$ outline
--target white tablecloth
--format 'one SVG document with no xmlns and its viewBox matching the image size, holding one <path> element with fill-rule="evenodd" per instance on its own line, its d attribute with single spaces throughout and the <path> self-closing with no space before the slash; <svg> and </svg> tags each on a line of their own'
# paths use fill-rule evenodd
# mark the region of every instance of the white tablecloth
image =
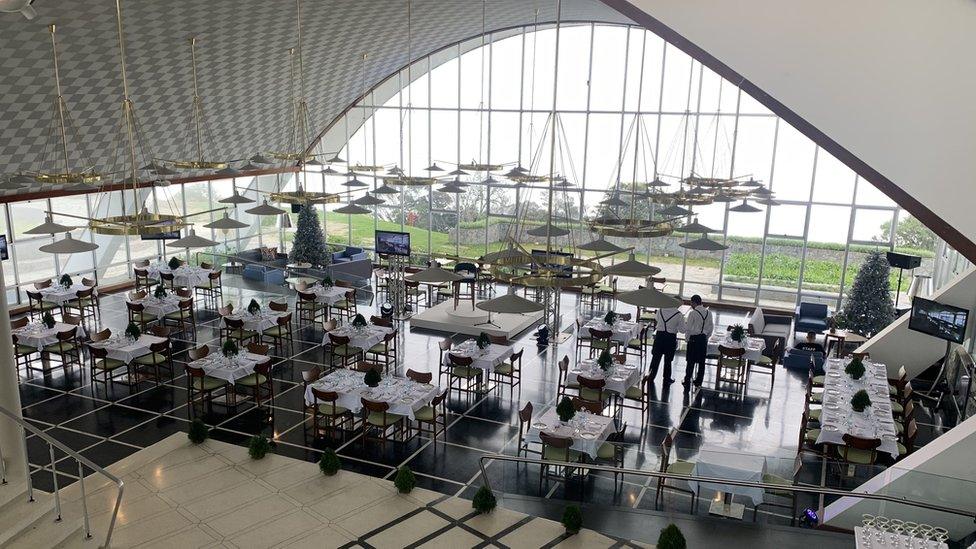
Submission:
<svg viewBox="0 0 976 549">
<path fill-rule="evenodd" d="M 533 418 L 526 436 L 527 440 L 541 442 L 538 432 L 543 431 L 550 435 L 574 439 L 572 449 L 585 453 L 591 457 L 595 457 L 599 448 L 607 439 L 611 435 L 617 431 L 612 417 L 596 415 L 585 412 L 577 412 L 573 419 L 567 424 L 562 424 L 553 406 L 537 417 Z"/>
<path fill-rule="evenodd" d="M 173 273 L 174 277 L 174 285 L 179 286 L 192 287 L 197 285 L 206 283 L 212 270 L 205 269 L 201 267 L 197 266 L 182 265 L 175 270 L 171 270 L 168 265 L 156 263 L 149 266 L 148 270 L 150 278 L 160 279 L 159 273 Z"/>
<path fill-rule="evenodd" d="M 754 482 L 762 482 L 763 476 L 766 470 L 766 462 L 764 456 L 745 454 L 735 450 L 704 447 L 700 450 L 691 475 L 705 477 L 711 477 Z M 742 495 L 749 498 L 756 504 L 762 503 L 764 498 L 763 488 L 738 486 L 715 483 L 693 481 L 688 483 L 692 490 L 698 493 L 702 488 Z"/>
<path fill-rule="evenodd" d="M 144 312 L 149 315 L 154 315 L 158 319 L 162 319 L 166 315 L 178 311 L 181 298 L 174 294 L 168 293 L 166 297 L 159 299 L 152 295 L 148 295 L 144 298 L 139 300 L 129 300 L 131 303 L 144 305 Z"/>
<path fill-rule="evenodd" d="M 639 337 L 642 325 L 637 322 L 618 320 L 611 326 L 606 323 L 602 317 L 595 317 L 586 322 L 583 326 L 583 330 L 585 330 L 584 337 L 590 337 L 589 329 L 594 329 L 603 331 L 612 330 L 613 334 L 611 340 L 626 344 L 631 340 Z"/>
<path fill-rule="evenodd" d="M 244 308 L 227 317 L 235 320 L 239 320 L 243 321 L 243 326 L 245 330 L 260 332 L 276 326 L 279 317 L 287 315 L 289 312 L 279 312 L 264 308 L 253 314 L 247 312 Z"/>
<path fill-rule="evenodd" d="M 450 353 L 457 356 L 470 357 L 473 359 L 471 367 L 489 371 L 493 370 L 495 366 L 499 365 L 512 356 L 514 351 L 513 347 L 499 344 L 491 344 L 483 350 L 478 348 L 475 340 L 468 340 L 451 349 Z M 445 356 L 445 366 L 451 366 L 450 358 Z"/>
<path fill-rule="evenodd" d="M 324 287 L 320 284 L 318 284 L 307 288 L 306 292 L 314 294 L 316 297 L 315 302 L 322 303 L 328 305 L 332 305 L 344 299 L 346 294 L 351 289 L 337 286 Z"/>
<path fill-rule="evenodd" d="M 843 445 L 843 434 L 850 434 L 863 438 L 880 438 L 882 442 L 878 450 L 889 454 L 894 457 L 898 456 L 897 442 L 893 414 L 891 409 L 887 378 L 887 369 L 885 365 L 867 360 L 864 361 L 865 373 L 859 380 L 853 380 L 844 370 L 851 358 L 828 358 L 824 365 L 825 374 L 824 383 L 823 408 L 820 419 L 821 433 L 817 440 L 818 445 L 823 443 Z M 850 402 L 853 395 L 860 389 L 866 390 L 873 404 L 862 413 L 853 411 Z"/>
<path fill-rule="evenodd" d="M 269 357 L 248 352 L 239 354 L 233 359 L 228 359 L 221 352 L 217 351 L 200 360 L 191 362 L 190 366 L 203 369 L 206 375 L 225 380 L 232 383 L 255 372 L 253 367 L 260 362 L 270 360 Z"/>
<path fill-rule="evenodd" d="M 336 392 L 339 397 L 336 404 L 357 413 L 362 408 L 361 398 L 365 398 L 369 400 L 388 403 L 390 407 L 387 413 L 402 415 L 414 420 L 414 413 L 427 404 L 438 394 L 438 386 L 418 383 L 406 378 L 398 377 L 384 377 L 378 387 L 372 389 L 364 384 L 365 374 L 357 371 L 339 369 L 321 378 L 306 388 L 305 397 L 306 404 L 312 404 L 315 400 L 311 391 L 313 387 L 319 390 Z"/>
<path fill-rule="evenodd" d="M 763 350 L 765 349 L 765 339 L 754 337 L 747 337 L 745 341 L 745 353 L 742 358 L 751 361 L 757 361 L 761 359 Z M 727 347 L 737 347 L 742 345 L 727 338 L 727 334 L 713 334 L 708 341 L 707 353 L 711 355 L 718 355 L 719 351 L 718 347 L 721 345 Z"/>
<path fill-rule="evenodd" d="M 604 372 L 598 365 L 596 359 L 585 359 L 580 361 L 578 366 L 570 370 L 567 374 L 567 382 L 576 382 L 579 375 L 591 379 L 605 379 L 606 383 L 605 388 L 620 394 L 624 394 L 628 388 L 638 384 L 641 372 L 635 365 L 627 365 L 613 364 L 608 372 Z"/>
<path fill-rule="evenodd" d="M 131 363 L 134 359 L 149 353 L 151 345 L 165 341 L 165 338 L 145 334 L 141 334 L 138 340 L 132 341 L 123 334 L 117 334 L 106 340 L 98 342 L 93 342 L 89 344 L 92 347 L 107 349 L 107 357 L 113 359 L 122 361 L 126 363 Z"/>
<path fill-rule="evenodd" d="M 39 352 L 44 346 L 57 342 L 57 333 L 68 330 L 75 326 L 65 323 L 57 322 L 53 328 L 49 329 L 39 322 L 33 322 L 24 327 L 12 331 L 12 334 L 17 335 L 19 344 L 36 347 Z"/>
<path fill-rule="evenodd" d="M 329 333 L 339 336 L 345 336 L 350 338 L 349 345 L 365 350 L 367 350 L 383 340 L 385 336 L 393 331 L 391 328 L 372 325 L 368 325 L 361 329 L 355 328 L 351 324 L 347 324 L 323 335 L 323 345 L 330 344 Z"/>
<path fill-rule="evenodd" d="M 42 295 L 44 300 L 50 302 L 58 304 L 63 304 L 68 301 L 76 299 L 78 291 L 83 291 L 90 288 L 77 282 L 68 288 L 64 288 L 58 284 L 39 290 Z"/>
</svg>

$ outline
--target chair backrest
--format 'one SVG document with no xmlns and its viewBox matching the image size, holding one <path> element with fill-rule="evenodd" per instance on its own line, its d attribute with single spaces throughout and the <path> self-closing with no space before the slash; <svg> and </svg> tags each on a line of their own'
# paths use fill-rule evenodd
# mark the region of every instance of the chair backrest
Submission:
<svg viewBox="0 0 976 549">
<path fill-rule="evenodd" d="M 269 351 L 269 345 L 265 344 L 257 343 L 252 342 L 247 345 L 248 352 L 253 354 L 267 356 Z"/>
<path fill-rule="evenodd" d="M 420 383 L 430 383 L 432 380 L 432 372 L 418 372 L 412 369 L 408 369 L 405 373 L 405 376 L 415 382 Z"/>
<path fill-rule="evenodd" d="M 316 401 L 328 402 L 331 403 L 337 401 L 339 397 L 338 393 L 334 391 L 324 391 L 319 389 L 315 387 L 312 387 L 311 390 L 313 396 Z"/>
<path fill-rule="evenodd" d="M 268 305 L 269 309 L 273 311 L 280 312 L 284 312 L 288 310 L 288 303 L 284 302 L 270 301 Z"/>
<path fill-rule="evenodd" d="M 584 410 L 593 414 L 602 414 L 603 408 L 602 404 L 597 402 L 585 400 L 579 397 L 572 397 L 572 401 L 574 408 L 578 411 Z"/>
<path fill-rule="evenodd" d="M 137 279 L 139 278 L 143 278 L 144 279 L 149 277 L 149 273 L 148 270 L 142 268 L 136 267 L 133 270 L 134 274 Z"/>
<path fill-rule="evenodd" d="M 175 280 L 175 275 L 171 272 L 166 272 L 160 271 L 160 276 L 161 280 L 172 282 Z"/>
<path fill-rule="evenodd" d="M 445 338 L 438 342 L 439 347 L 441 351 L 447 351 L 451 349 L 452 345 L 452 340 L 448 338 Z"/>
<path fill-rule="evenodd" d="M 97 284 L 95 280 L 84 277 L 82 279 L 82 285 L 90 288 L 94 288 Z"/>
<path fill-rule="evenodd" d="M 80 326 L 82 322 L 81 317 L 75 315 L 67 314 L 62 314 L 62 323 L 69 324 L 75 326 Z"/>
<path fill-rule="evenodd" d="M 77 326 L 73 326 L 70 328 L 57 333 L 57 338 L 59 342 L 63 342 L 70 341 L 75 339 L 78 328 Z"/>
<path fill-rule="evenodd" d="M 205 377 L 205 371 L 201 368 L 195 367 L 185 363 L 184 367 L 187 374 L 189 378 L 195 378 L 193 377 L 200 378 Z"/>
<path fill-rule="evenodd" d="M 304 302 L 314 302 L 317 297 L 314 293 L 304 291 L 304 289 L 299 289 L 297 292 L 299 301 Z"/>
<path fill-rule="evenodd" d="M 384 413 L 388 410 L 390 406 L 387 402 L 383 402 L 373 401 L 365 398 L 361 398 L 361 404 L 367 411 L 372 412 L 379 412 Z"/>
<path fill-rule="evenodd" d="M 191 360 L 198 360 L 207 357 L 211 351 L 207 345 L 203 345 L 200 347 L 188 350 L 188 354 Z"/>
<path fill-rule="evenodd" d="M 632 313 L 620 313 L 617 318 L 622 321 L 631 321 L 632 317 Z"/>
<path fill-rule="evenodd" d="M 170 339 L 165 340 L 160 342 L 152 343 L 149 348 L 150 352 L 160 354 L 164 354 L 168 355 L 170 350 Z"/>
<path fill-rule="evenodd" d="M 435 396 L 432 400 L 430 405 L 434 410 L 436 416 L 436 411 L 438 407 L 442 405 L 445 401 L 448 393 L 448 389 L 444 389 L 441 393 Z"/>
<path fill-rule="evenodd" d="M 478 268 L 474 263 L 466 262 L 460 262 L 455 265 L 453 269 L 455 273 L 463 271 L 474 273 L 478 273 Z"/>
<path fill-rule="evenodd" d="M 76 299 L 90 299 L 94 293 L 94 289 L 90 287 L 84 290 L 80 290 L 76 291 Z"/>
<path fill-rule="evenodd" d="M 128 294 L 128 298 L 133 301 L 138 301 L 143 299 L 149 294 L 144 290 L 140 290 L 138 291 L 131 292 Z"/>
<path fill-rule="evenodd" d="M 168 338 L 172 332 L 172 328 L 166 326 L 160 325 L 156 325 L 151 327 L 149 331 L 153 336 Z"/>
<path fill-rule="evenodd" d="M 201 269 L 212 270 L 213 268 L 213 264 L 205 262 L 201 262 L 200 265 Z"/>
<path fill-rule="evenodd" d="M 910 452 L 914 449 L 914 443 L 918 432 L 917 424 L 914 418 L 908 420 L 905 428 L 904 441 L 904 445 L 907 451 Z"/>
<path fill-rule="evenodd" d="M 546 446 L 554 448 L 570 448 L 573 444 L 573 438 L 561 437 L 549 434 L 541 430 L 539 434 L 542 443 Z"/>
<path fill-rule="evenodd" d="M 223 318 L 225 325 L 228 329 L 234 330 L 239 329 L 243 329 L 244 323 L 242 319 L 236 319 L 228 316 Z"/>
<path fill-rule="evenodd" d="M 180 287 L 175 289 L 176 295 L 182 298 L 193 298 L 193 291 L 188 288 L 184 287 Z"/>
<path fill-rule="evenodd" d="M 914 417 L 914 401 L 910 400 L 905 403 L 903 409 L 903 418 L 907 420 Z"/>
<path fill-rule="evenodd" d="M 527 402 L 523 408 L 519 412 L 519 418 L 520 424 L 527 424 L 531 421 L 533 413 L 533 406 L 531 402 Z"/>
<path fill-rule="evenodd" d="M 740 359 L 745 353 L 746 349 L 743 347 L 728 347 L 723 345 L 719 345 L 718 349 L 721 356 L 726 357 Z"/>
<path fill-rule="evenodd" d="M 309 383 L 316 381 L 321 376 L 321 372 L 320 367 L 316 366 L 308 370 L 301 372 L 303 381 L 303 384 L 307 385 Z"/>
<path fill-rule="evenodd" d="M 389 319 L 374 315 L 371 315 L 370 319 L 370 323 L 377 326 L 386 327 L 392 327 L 392 321 Z"/>
<path fill-rule="evenodd" d="M 589 328 L 590 335 L 592 339 L 608 340 L 612 337 L 613 333 L 611 330 L 603 330 L 592 328 Z"/>
<path fill-rule="evenodd" d="M 211 285 L 213 285 L 213 281 L 219 281 L 221 278 L 222 271 L 220 270 L 216 270 L 218 271 L 213 271 L 208 274 L 208 278 L 211 282 Z"/>
<path fill-rule="evenodd" d="M 519 351 L 513 353 L 510 359 L 511 363 L 520 365 L 524 351 L 524 349 L 520 349 Z"/>
<path fill-rule="evenodd" d="M 804 316 L 826 318 L 828 312 L 828 308 L 826 304 L 803 302 L 801 302 L 798 310 L 800 316 Z"/>
<path fill-rule="evenodd" d="M 473 362 L 473 357 L 469 357 L 461 356 L 453 354 L 448 354 L 449 359 L 452 365 L 466 367 L 470 366 Z"/>
<path fill-rule="evenodd" d="M 130 313 L 143 312 L 144 310 L 144 305 L 141 303 L 134 303 L 127 301 L 126 304 L 127 309 Z"/>
<path fill-rule="evenodd" d="M 601 390 L 605 387 L 606 383 L 605 379 L 595 379 L 589 378 L 581 375 L 576 377 L 578 382 L 582 387 L 597 390 Z"/>
<path fill-rule="evenodd" d="M 134 267 L 141 268 L 149 267 L 150 263 L 151 262 L 147 259 L 143 259 L 141 260 L 137 260 L 133 263 Z"/>
<path fill-rule="evenodd" d="M 859 450 L 872 451 L 878 448 L 881 443 L 881 439 L 877 438 L 872 439 L 859 437 L 849 434 L 844 434 L 842 438 L 846 446 Z"/>
<path fill-rule="evenodd" d="M 337 335 L 333 333 L 328 332 L 329 339 L 333 346 L 339 346 L 346 345 L 350 342 L 350 338 L 347 336 Z"/>
<path fill-rule="evenodd" d="M 512 344 L 511 343 L 506 336 L 493 335 L 489 334 L 489 339 L 491 343 L 501 345 L 507 346 Z"/>
<path fill-rule="evenodd" d="M 178 304 L 179 308 L 181 312 L 191 311 L 193 307 L 193 298 L 188 298 L 186 299 L 181 299 Z"/>
<path fill-rule="evenodd" d="M 99 347 L 95 347 L 89 346 L 89 355 L 92 360 L 99 360 L 107 358 L 108 349 Z"/>
<path fill-rule="evenodd" d="M 288 313 L 277 318 L 277 325 L 284 327 L 290 325 L 292 318 L 292 313 Z"/>
<path fill-rule="evenodd" d="M 10 324 L 12 329 L 17 329 L 22 328 L 28 325 L 29 321 L 28 317 L 22 317 L 15 320 L 11 320 Z"/>
<path fill-rule="evenodd" d="M 44 281 L 36 282 L 34 284 L 35 289 L 39 290 L 47 288 L 52 286 L 53 282 L 51 279 L 50 279 Z"/>
<path fill-rule="evenodd" d="M 323 322 L 323 331 L 329 332 L 337 328 L 337 321 L 334 319 L 330 319 Z"/>
<path fill-rule="evenodd" d="M 110 329 L 107 328 L 103 330 L 96 333 L 92 334 L 91 339 L 92 342 L 104 341 L 110 338 L 112 333 Z"/>
</svg>

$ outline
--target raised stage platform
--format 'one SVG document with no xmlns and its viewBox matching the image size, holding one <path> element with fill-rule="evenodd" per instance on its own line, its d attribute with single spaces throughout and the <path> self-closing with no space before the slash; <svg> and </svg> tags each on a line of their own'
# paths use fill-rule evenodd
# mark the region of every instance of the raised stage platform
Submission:
<svg viewBox="0 0 976 549">
<path fill-rule="evenodd" d="M 459 304 L 457 310 L 454 309 L 453 300 L 449 300 L 414 315 L 409 320 L 411 327 L 433 330 L 450 333 L 458 333 L 470 335 L 477 335 L 483 332 L 512 339 L 529 328 L 533 328 L 539 324 L 542 318 L 542 312 L 524 314 L 513 314 L 491 313 L 491 322 L 495 325 L 487 324 L 489 317 L 488 313 L 476 308 L 472 310 L 470 302 Z"/>
</svg>

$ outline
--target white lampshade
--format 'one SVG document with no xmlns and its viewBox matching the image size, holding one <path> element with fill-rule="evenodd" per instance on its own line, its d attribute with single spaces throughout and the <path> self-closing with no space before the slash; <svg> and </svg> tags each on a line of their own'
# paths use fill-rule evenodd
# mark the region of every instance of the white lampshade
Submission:
<svg viewBox="0 0 976 549">
<path fill-rule="evenodd" d="M 168 246 L 178 248 L 184 248 L 188 249 L 193 248 L 201 248 L 214 246 L 218 245 L 218 242 L 201 237 L 195 234 L 195 229 L 189 229 L 187 236 L 168 243 Z"/>
<path fill-rule="evenodd" d="M 72 227 L 53 222 L 52 216 L 48 215 L 45 220 L 45 222 L 38 226 L 23 232 L 26 234 L 46 234 L 65 233 L 78 227 Z"/>
<path fill-rule="evenodd" d="M 220 230 L 225 236 L 231 230 L 249 227 L 248 224 L 234 219 L 230 218 L 226 212 L 225 212 L 223 216 L 215 221 L 203 226 L 205 227 Z"/>
<path fill-rule="evenodd" d="M 269 204 L 265 198 L 261 205 L 246 210 L 246 212 L 255 215 L 263 216 L 278 215 L 286 212 L 284 210 L 276 207 Z"/>
<path fill-rule="evenodd" d="M 97 249 L 99 246 L 93 243 L 74 239 L 70 233 L 65 233 L 65 238 L 59 241 L 39 247 L 39 250 L 47 253 L 60 254 L 66 254 L 88 252 Z"/>
</svg>

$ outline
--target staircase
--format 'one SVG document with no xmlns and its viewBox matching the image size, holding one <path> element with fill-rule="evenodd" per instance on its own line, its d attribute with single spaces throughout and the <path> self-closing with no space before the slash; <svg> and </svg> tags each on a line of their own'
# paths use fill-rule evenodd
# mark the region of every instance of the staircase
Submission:
<svg viewBox="0 0 976 549">
<path fill-rule="evenodd" d="M 13 549 L 46 547 L 51 548 L 65 547 L 71 542 L 85 542 L 82 519 L 73 519 L 57 520 L 53 495 L 34 490 L 33 495 L 34 500 L 30 502 L 26 483 L 9 482 L 0 486 L 0 522 L 3 526 L 0 530 L 0 547 Z"/>
</svg>

